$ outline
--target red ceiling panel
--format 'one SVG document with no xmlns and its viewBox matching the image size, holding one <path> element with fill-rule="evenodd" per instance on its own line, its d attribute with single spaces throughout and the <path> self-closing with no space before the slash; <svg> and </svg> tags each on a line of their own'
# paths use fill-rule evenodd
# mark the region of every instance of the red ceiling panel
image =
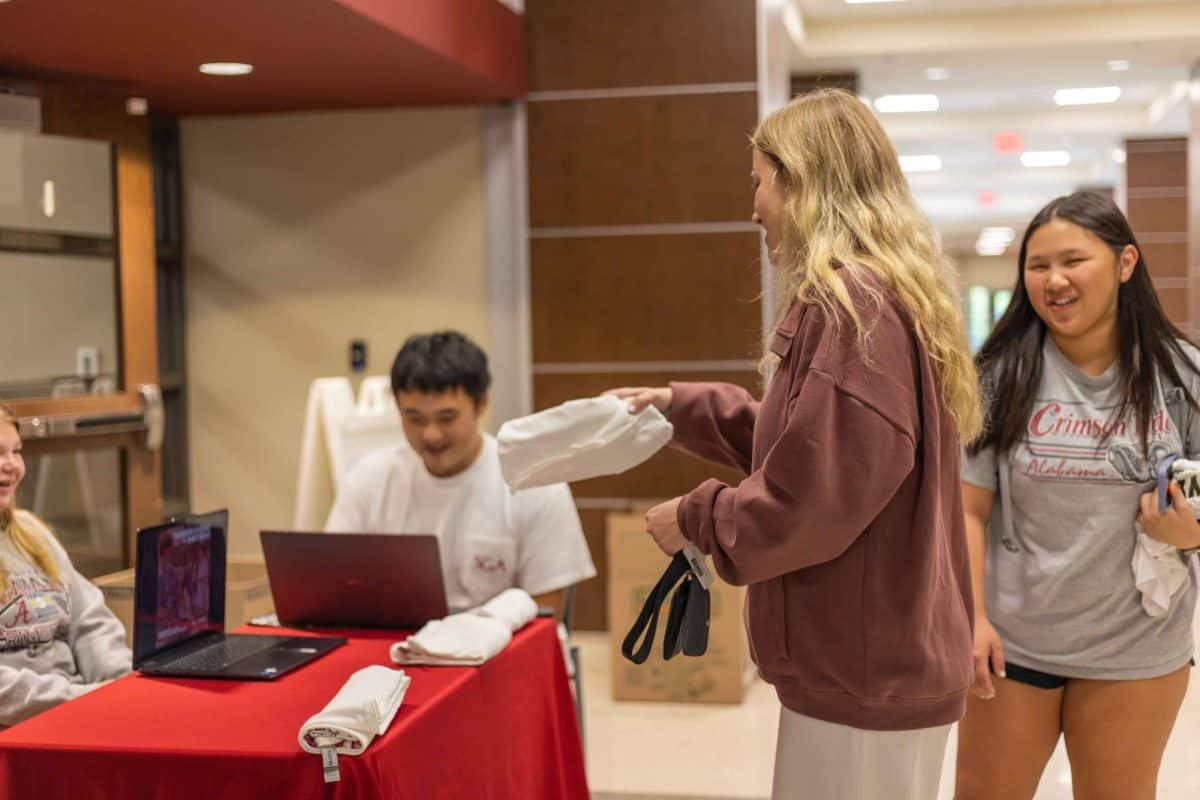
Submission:
<svg viewBox="0 0 1200 800">
<path fill-rule="evenodd" d="M 230 113 L 326 108 L 488 102 L 521 96 L 525 90 L 523 19 L 495 0 L 14 0 L 0 4 L 0 74 L 68 73 L 118 84 L 133 94 L 147 97 L 153 110 L 181 113 Z M 216 78 L 198 73 L 198 64 L 210 61 L 240 61 L 254 65 L 252 75 Z"/>
</svg>

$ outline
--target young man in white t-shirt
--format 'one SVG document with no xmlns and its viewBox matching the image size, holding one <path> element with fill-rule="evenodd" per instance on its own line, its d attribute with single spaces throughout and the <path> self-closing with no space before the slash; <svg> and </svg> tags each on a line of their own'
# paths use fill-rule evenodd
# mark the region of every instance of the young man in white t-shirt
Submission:
<svg viewBox="0 0 1200 800">
<path fill-rule="evenodd" d="M 562 484 L 511 492 L 502 479 L 495 438 L 480 431 L 478 422 L 487 407 L 491 379 L 484 351 L 460 333 L 448 331 L 410 337 L 397 355 L 391 372 L 391 382 L 408 444 L 370 454 L 350 472 L 327 521 L 326 531 L 437 535 L 439 541 L 447 599 L 452 609 L 475 607 L 511 586 L 525 589 L 540 605 L 561 611 L 565 588 L 596 575 L 569 488 Z"/>
</svg>

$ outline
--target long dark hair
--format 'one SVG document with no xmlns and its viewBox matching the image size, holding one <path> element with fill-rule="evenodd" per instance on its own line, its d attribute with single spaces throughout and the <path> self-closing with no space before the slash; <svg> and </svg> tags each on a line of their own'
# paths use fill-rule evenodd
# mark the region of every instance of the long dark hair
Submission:
<svg viewBox="0 0 1200 800">
<path fill-rule="evenodd" d="M 1183 389 L 1187 404 L 1200 411 L 1198 404 L 1176 367 L 1173 355 L 1196 372 L 1200 370 L 1179 344 L 1188 337 L 1167 318 L 1151 282 L 1142 251 L 1124 214 L 1105 193 L 1081 191 L 1053 200 L 1036 214 L 1026 230 L 1020 248 L 1017 277 L 1010 304 L 975 358 L 987 404 L 984 433 L 967 448 L 972 455 L 990 446 L 998 452 L 1007 451 L 1021 439 L 1030 416 L 1043 368 L 1042 347 L 1048 330 L 1033 308 L 1024 287 L 1023 275 L 1028 243 L 1034 232 L 1054 219 L 1069 221 L 1093 233 L 1106 243 L 1119 258 L 1125 247 L 1132 244 L 1139 253 L 1132 277 L 1119 286 L 1117 305 L 1118 357 L 1120 376 L 1120 400 L 1113 419 L 1123 419 L 1131 408 L 1135 412 L 1144 452 L 1148 445 L 1148 431 L 1156 403 L 1155 378 L 1159 373 Z"/>
</svg>

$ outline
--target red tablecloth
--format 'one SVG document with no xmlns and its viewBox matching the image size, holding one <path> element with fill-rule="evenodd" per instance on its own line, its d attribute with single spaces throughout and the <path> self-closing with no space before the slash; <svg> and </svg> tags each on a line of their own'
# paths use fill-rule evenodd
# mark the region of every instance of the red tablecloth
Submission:
<svg viewBox="0 0 1200 800">
<path fill-rule="evenodd" d="M 557 800 L 588 797 L 580 737 L 554 622 L 540 618 L 518 633 L 502 654 L 480 668 L 409 667 L 412 683 L 391 728 L 359 756 L 340 756 L 341 782 L 323 784 L 320 756 L 301 751 L 296 738 L 301 724 L 327 703 L 350 675 L 364 665 L 389 664 L 388 645 L 403 637 L 395 632 L 349 632 L 349 643 L 274 682 L 243 682 L 130 676 L 0 733 L 0 798 L 121 798 L 262 800 L 266 798 L 364 798 Z"/>
</svg>

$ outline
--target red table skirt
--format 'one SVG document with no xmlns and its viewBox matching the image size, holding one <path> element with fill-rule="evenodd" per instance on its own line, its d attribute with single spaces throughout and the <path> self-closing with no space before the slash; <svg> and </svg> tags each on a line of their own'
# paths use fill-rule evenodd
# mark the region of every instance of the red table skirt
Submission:
<svg viewBox="0 0 1200 800">
<path fill-rule="evenodd" d="M 557 800 L 588 797 L 581 741 L 554 622 L 540 618 L 519 632 L 502 654 L 480 668 L 408 667 L 412 682 L 391 728 L 359 756 L 339 756 L 341 782 L 323 784 L 320 756 L 302 752 L 296 739 L 301 724 L 326 704 L 351 674 L 365 665 L 390 664 L 388 646 L 403 636 L 393 632 L 347 632 L 349 643 L 276 681 L 266 683 L 129 676 L 0 733 L 0 798 L 121 798 L 261 800 L 265 798 L 364 798 Z"/>
</svg>

